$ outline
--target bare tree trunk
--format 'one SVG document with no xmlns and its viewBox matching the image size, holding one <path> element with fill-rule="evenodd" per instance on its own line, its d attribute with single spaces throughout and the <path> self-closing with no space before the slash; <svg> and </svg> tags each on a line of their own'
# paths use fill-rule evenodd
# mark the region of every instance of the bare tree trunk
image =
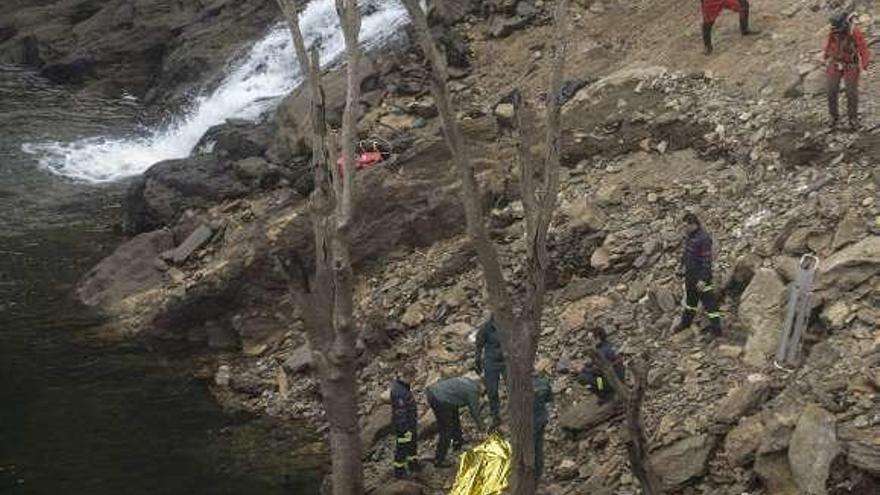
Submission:
<svg viewBox="0 0 880 495">
<path fill-rule="evenodd" d="M 421 8 L 419 0 L 402 0 L 412 20 L 418 41 L 429 64 L 432 91 L 443 126 L 444 134 L 460 176 L 462 197 L 467 223 L 467 230 L 483 270 L 490 307 L 501 331 L 501 341 L 509 378 L 509 405 L 513 454 L 513 477 L 510 493 L 516 495 L 532 495 L 536 490 L 534 447 L 534 408 L 533 371 L 544 303 L 545 283 L 548 260 L 546 243 L 549 226 L 556 204 L 559 185 L 560 91 L 565 52 L 566 14 L 567 0 L 560 0 L 555 20 L 557 28 L 556 55 L 551 70 L 549 98 L 547 104 L 547 138 L 545 159 L 541 163 L 541 179 L 536 182 L 534 162 L 527 154 L 528 146 L 520 143 L 524 207 L 526 212 L 526 235 L 528 240 L 526 294 L 519 316 L 514 310 L 515 302 L 500 264 L 497 251 L 489 236 L 473 164 L 465 149 L 463 138 L 449 97 L 446 62 L 431 37 L 425 13 Z M 517 98 L 517 108 L 522 102 Z"/>
<path fill-rule="evenodd" d="M 634 377 L 634 385 L 631 389 L 614 374 L 613 366 L 595 349 L 591 349 L 590 354 L 594 362 L 598 364 L 604 376 L 615 392 L 623 401 L 625 406 L 627 426 L 627 450 L 633 475 L 639 480 L 644 495 L 663 495 L 662 486 L 650 460 L 649 447 L 642 417 L 642 405 L 647 379 L 647 369 L 645 357 L 640 356 L 634 359 L 631 367 Z"/>
<path fill-rule="evenodd" d="M 313 275 L 300 259 L 280 260 L 290 282 L 291 291 L 303 316 L 311 349 L 320 381 L 323 401 L 329 428 L 332 469 L 332 494 L 337 495 L 361 495 L 364 491 L 362 456 L 358 419 L 356 334 L 353 323 L 353 274 L 351 265 L 349 232 L 352 221 L 353 167 L 356 124 L 352 111 L 360 95 L 356 73 L 360 52 L 357 42 L 360 28 L 360 20 L 356 0 L 337 0 L 337 10 L 344 32 L 348 62 L 348 87 L 343 123 L 343 164 L 341 177 L 336 165 L 337 141 L 334 135 L 329 135 L 325 120 L 323 94 L 320 84 L 320 63 L 317 49 L 308 54 L 299 25 L 297 0 L 278 0 L 291 32 L 297 57 L 305 77 L 311 99 L 310 111 L 312 152 L 311 164 L 315 181 L 315 188 L 310 199 L 309 212 L 314 226 L 315 248 L 315 266 Z"/>
</svg>

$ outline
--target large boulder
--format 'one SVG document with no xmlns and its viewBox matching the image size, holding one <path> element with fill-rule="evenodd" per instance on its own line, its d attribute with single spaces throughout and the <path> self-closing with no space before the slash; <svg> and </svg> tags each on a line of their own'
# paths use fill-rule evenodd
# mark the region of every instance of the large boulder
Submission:
<svg viewBox="0 0 880 495">
<path fill-rule="evenodd" d="M 462 20 L 467 14 L 477 12 L 482 2 L 478 0 L 447 0 L 438 2 L 428 2 L 429 8 L 428 16 L 431 22 L 439 22 L 448 25 L 454 24 Z"/>
<path fill-rule="evenodd" d="M 665 489 L 670 490 L 675 490 L 683 486 L 690 481 L 705 475 L 708 465 L 709 457 L 715 445 L 715 440 L 711 436 L 704 434 L 683 439 L 673 444 L 658 450 L 651 455 L 651 461 Z"/>
<path fill-rule="evenodd" d="M 860 285 L 874 276 L 880 273 L 880 236 L 870 236 L 844 249 L 821 261 L 816 276 L 816 291 L 830 297 L 835 293 L 842 293 L 850 290 Z"/>
<path fill-rule="evenodd" d="M 386 435 L 391 432 L 392 424 L 392 412 L 390 404 L 382 404 L 375 408 L 373 412 L 363 420 L 363 424 L 361 430 L 361 442 L 367 448 Z"/>
<path fill-rule="evenodd" d="M 251 191 L 251 187 L 237 177 L 227 162 L 218 159 L 212 155 L 200 155 L 191 158 L 165 161 L 155 164 L 140 177 L 130 184 L 127 194 L 125 208 L 126 215 L 125 228 L 130 233 L 138 233 L 169 225 L 176 221 L 184 210 L 195 207 L 207 207 L 225 200 L 242 197 Z"/>
<path fill-rule="evenodd" d="M 312 353 L 308 344 L 304 344 L 293 351 L 284 362 L 283 367 L 293 373 L 298 373 L 309 369 L 312 365 Z"/>
<path fill-rule="evenodd" d="M 880 445 L 875 440 L 874 442 L 866 441 L 853 442 L 848 445 L 848 451 L 847 460 L 849 464 L 876 477 L 880 477 Z"/>
<path fill-rule="evenodd" d="M 90 306 L 115 306 L 129 296 L 155 287 L 162 283 L 163 273 L 157 263 L 160 254 L 174 247 L 174 237 L 171 231 L 164 229 L 139 235 L 122 245 L 88 272 L 81 282 L 78 291 L 79 296 L 84 303 Z"/>
<path fill-rule="evenodd" d="M 584 199 L 580 199 L 563 205 L 560 209 L 560 213 L 568 219 L 569 226 L 573 229 L 582 229 L 589 232 L 594 231 L 599 231 L 603 229 L 607 220 L 606 215 L 598 208 L 589 203 Z"/>
<path fill-rule="evenodd" d="M 766 493 L 776 495 L 803 495 L 794 479 L 788 457 L 784 451 L 777 451 L 759 456 L 755 461 L 754 470 L 763 483 L 766 489 Z"/>
<path fill-rule="evenodd" d="M 784 318 L 786 287 L 775 271 L 768 269 L 761 269 L 756 273 L 743 294 L 738 311 L 739 319 L 748 331 L 749 335 L 744 351 L 744 361 L 748 364 L 755 367 L 763 367 L 767 362 L 769 358 L 776 350 Z"/>
<path fill-rule="evenodd" d="M 862 237 L 866 230 L 866 222 L 859 214 L 854 211 L 850 211 L 844 217 L 837 226 L 832 243 L 832 247 L 835 251 L 845 247 L 858 241 Z"/>
<path fill-rule="evenodd" d="M 603 296 L 588 296 L 576 301 L 568 304 L 559 317 L 560 321 L 560 329 L 567 333 L 582 327 L 588 322 L 592 321 L 597 317 L 613 306 L 613 302 L 610 298 Z"/>
<path fill-rule="evenodd" d="M 760 447 L 762 440 L 766 433 L 766 429 L 761 415 L 754 415 L 742 419 L 733 429 L 729 431 L 725 438 L 724 447 L 724 454 L 732 466 L 741 466 L 746 464 L 753 459 L 755 453 Z"/>
<path fill-rule="evenodd" d="M 826 483 L 829 476 L 831 464 L 840 452 L 836 436 L 836 419 L 834 415 L 825 410 L 814 405 L 810 405 L 805 408 L 798 421 L 789 445 L 788 456 L 792 473 L 795 481 L 804 495 L 827 495 Z"/>
<path fill-rule="evenodd" d="M 573 404 L 561 413 L 559 417 L 559 423 L 562 428 L 573 431 L 581 431 L 588 430 L 604 422 L 613 416 L 619 407 L 616 401 L 610 401 L 600 404 L 594 396 L 590 395 L 580 402 Z"/>
<path fill-rule="evenodd" d="M 765 400 L 769 391 L 769 381 L 764 377 L 759 375 L 752 378 L 742 385 L 730 390 L 728 394 L 717 404 L 715 413 L 713 418 L 716 423 L 727 425 L 735 424 L 741 417 L 747 414 Z"/>
<path fill-rule="evenodd" d="M 260 157 L 265 154 L 272 142 L 273 133 L 270 125 L 242 120 L 231 120 L 224 123 L 210 128 L 200 140 L 197 149 L 210 146 L 214 155 L 225 160 L 240 160 L 252 157 Z"/>
</svg>

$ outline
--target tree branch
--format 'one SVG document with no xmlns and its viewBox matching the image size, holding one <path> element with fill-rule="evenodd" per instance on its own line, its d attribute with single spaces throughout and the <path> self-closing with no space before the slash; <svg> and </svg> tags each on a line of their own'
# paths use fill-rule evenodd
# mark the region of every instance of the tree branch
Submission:
<svg viewBox="0 0 880 495">
<path fill-rule="evenodd" d="M 613 366 L 596 348 L 590 348 L 588 354 L 601 371 L 602 375 L 608 382 L 617 395 L 622 399 L 625 406 L 628 437 L 626 441 L 628 454 L 633 474 L 640 482 L 644 495 L 663 495 L 662 486 L 656 473 L 652 466 L 649 454 L 649 446 L 642 417 L 642 405 L 647 378 L 646 356 L 634 357 L 631 368 L 634 376 L 634 386 L 631 388 L 618 378 L 614 371 Z"/>
</svg>

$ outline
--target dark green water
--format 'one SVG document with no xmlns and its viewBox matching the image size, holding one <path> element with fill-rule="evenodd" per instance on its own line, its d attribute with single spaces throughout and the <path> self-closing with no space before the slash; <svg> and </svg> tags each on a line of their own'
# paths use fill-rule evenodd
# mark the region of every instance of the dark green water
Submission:
<svg viewBox="0 0 880 495">
<path fill-rule="evenodd" d="M 106 342 L 93 335 L 100 318 L 76 302 L 73 291 L 77 279 L 121 240 L 112 227 L 118 219 L 122 185 L 95 186 L 73 183 L 37 169 L 34 157 L 21 152 L 21 143 L 48 138 L 67 139 L 130 128 L 138 109 L 129 104 L 91 99 L 51 87 L 26 72 L 0 66 L 0 494 L 268 494 L 316 494 L 324 458 L 301 453 L 313 440 L 296 425 L 281 425 L 225 414 L 209 395 L 204 384 L 192 379 L 177 362 L 149 353 L 136 343 Z"/>
</svg>

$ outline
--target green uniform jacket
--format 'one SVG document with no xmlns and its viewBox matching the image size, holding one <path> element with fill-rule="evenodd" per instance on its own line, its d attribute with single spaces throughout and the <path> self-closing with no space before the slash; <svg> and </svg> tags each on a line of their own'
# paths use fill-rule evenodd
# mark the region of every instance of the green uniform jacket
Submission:
<svg viewBox="0 0 880 495">
<path fill-rule="evenodd" d="M 494 320 L 490 318 L 489 320 L 482 324 L 479 328 L 476 339 L 475 358 L 475 364 L 478 369 L 483 369 L 483 364 L 487 368 L 491 367 L 499 369 L 504 367 L 504 357 L 497 329 Z"/>
<path fill-rule="evenodd" d="M 534 421 L 535 425 L 546 425 L 549 420 L 547 405 L 553 401 L 552 392 L 552 388 L 549 380 L 545 377 L 541 376 L 536 376 L 533 381 L 534 391 Z"/>
<path fill-rule="evenodd" d="M 457 377 L 441 380 L 428 387 L 427 391 L 431 393 L 437 401 L 458 407 L 467 406 L 471 415 L 479 430 L 483 431 L 483 425 L 480 416 L 480 386 L 477 381 L 462 377 Z"/>
</svg>

